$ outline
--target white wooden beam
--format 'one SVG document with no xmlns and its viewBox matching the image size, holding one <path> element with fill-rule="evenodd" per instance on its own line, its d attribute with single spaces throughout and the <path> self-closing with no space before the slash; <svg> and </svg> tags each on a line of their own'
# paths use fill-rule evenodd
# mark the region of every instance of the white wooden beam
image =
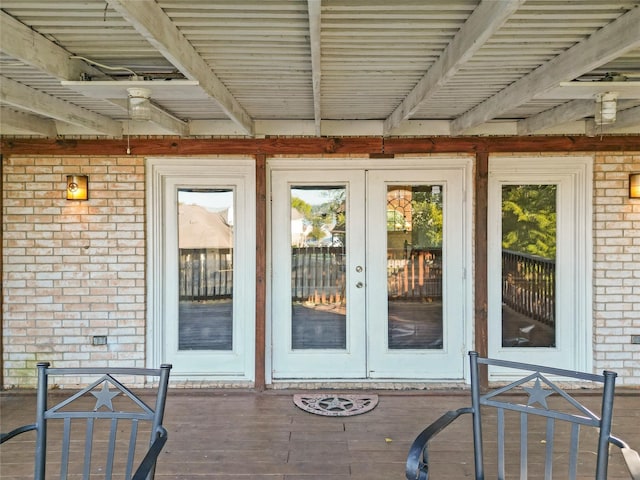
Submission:
<svg viewBox="0 0 640 480">
<path fill-rule="evenodd" d="M 595 98 L 591 100 L 585 100 L 581 99 L 570 101 L 559 106 L 542 112 L 517 122 L 518 135 L 530 135 L 536 132 L 554 127 L 554 126 L 594 116 L 596 111 L 596 103 Z M 632 100 L 623 100 L 618 102 L 618 110 L 624 110 L 636 103 Z"/>
<path fill-rule="evenodd" d="M 610 133 L 625 128 L 637 126 L 637 132 L 633 133 L 640 133 L 640 106 L 629 108 L 629 109 L 618 111 L 616 116 L 616 120 L 614 123 L 605 125 L 596 125 L 593 119 L 588 120 L 586 127 L 586 134 L 589 136 L 593 136 L 605 133 Z"/>
<path fill-rule="evenodd" d="M 67 51 L 20 22 L 3 11 L 0 11 L 0 50 L 9 56 L 57 78 L 65 80 L 79 80 L 82 73 L 97 78 L 105 78 L 104 73 L 78 59 L 71 59 L 71 54 Z"/>
<path fill-rule="evenodd" d="M 556 86 L 561 82 L 573 80 L 581 75 L 613 60 L 628 51 L 640 47 L 640 8 L 634 8 L 606 26 L 598 30 L 589 37 L 499 92 L 482 103 L 452 121 L 451 126 L 451 135 L 458 135 L 528 101 L 547 90 Z"/>
<path fill-rule="evenodd" d="M 252 136 L 254 132 L 253 120 L 209 66 L 160 7 L 154 0 L 106 0 L 109 5 L 117 11 L 148 41 L 180 71 L 189 79 L 199 81 L 200 85 L 211 97 L 215 99 L 228 116 Z"/>
<path fill-rule="evenodd" d="M 0 77 L 0 102 L 44 116 L 59 120 L 110 136 L 117 137 L 122 136 L 122 124 L 107 117 L 94 113 L 31 88 L 6 77 Z"/>
<path fill-rule="evenodd" d="M 33 134 L 40 135 L 54 139 L 57 135 L 56 123 L 52 120 L 43 118 L 30 113 L 21 112 L 5 107 L 0 107 L 0 132 L 7 128 L 15 129 Z"/>
<path fill-rule="evenodd" d="M 595 100 L 579 100 L 581 99 L 567 102 L 557 107 L 553 108 L 519 121 L 517 125 L 518 131 L 518 135 L 529 135 L 541 130 L 572 121 L 584 118 L 594 114 L 595 110 Z"/>
<path fill-rule="evenodd" d="M 150 103 L 150 109 L 151 115 L 149 121 L 172 133 L 185 137 L 189 135 L 189 127 L 188 123 L 181 120 L 170 114 L 153 103 Z M 109 99 L 109 102 L 116 104 L 124 110 L 128 112 L 128 101 L 124 99 Z"/>
<path fill-rule="evenodd" d="M 321 38 L 321 0 L 308 0 L 308 11 L 309 23 L 312 75 L 313 100 L 314 110 L 314 117 L 316 137 L 321 135 Z"/>
<path fill-rule="evenodd" d="M 401 103 L 384 122 L 384 131 L 386 135 L 403 121 L 409 118 L 429 99 L 456 74 L 463 65 L 469 61 L 472 57 L 504 24 L 511 15 L 523 4 L 525 0 L 484 0 L 473 12 L 441 55 Z"/>
</svg>

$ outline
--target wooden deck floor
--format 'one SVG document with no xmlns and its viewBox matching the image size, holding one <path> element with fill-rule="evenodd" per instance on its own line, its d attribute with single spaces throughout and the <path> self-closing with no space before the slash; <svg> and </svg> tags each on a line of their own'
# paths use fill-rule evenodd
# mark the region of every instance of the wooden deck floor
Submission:
<svg viewBox="0 0 640 480">
<path fill-rule="evenodd" d="M 464 392 L 379 392 L 379 404 L 373 411 L 359 416 L 347 417 L 322 417 L 304 412 L 294 405 L 291 391 L 270 391 L 264 392 L 212 390 L 186 390 L 172 389 L 169 394 L 165 423 L 169 432 L 169 440 L 159 460 L 156 479 L 271 480 L 399 480 L 404 478 L 404 463 L 410 443 L 424 426 L 448 410 L 468 405 L 468 394 Z M 438 463 L 432 472 L 433 479 L 456 480 L 473 477 L 473 460 L 471 454 L 470 419 L 464 418 L 455 423 L 455 428 L 442 437 L 443 443 L 437 450 Z M 0 476 L 3 480 L 32 479 L 33 434 L 28 432 L 20 442 L 16 438 L 0 447 Z M 620 391 L 616 399 L 614 419 L 614 433 L 627 441 L 636 449 L 640 448 L 640 390 Z M 7 431 L 13 427 L 34 421 L 35 395 L 31 392 L 1 392 L 0 397 L 0 430 Z M 610 462 L 610 480 L 629 479 L 616 451 Z M 588 393 L 579 397 L 585 404 L 596 403 L 597 399 Z"/>
</svg>

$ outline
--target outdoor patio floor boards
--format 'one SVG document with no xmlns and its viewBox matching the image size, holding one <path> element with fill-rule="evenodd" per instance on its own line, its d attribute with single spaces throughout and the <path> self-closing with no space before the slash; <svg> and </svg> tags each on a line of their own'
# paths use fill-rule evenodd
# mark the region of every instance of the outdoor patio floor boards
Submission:
<svg viewBox="0 0 640 480">
<path fill-rule="evenodd" d="M 273 390 L 261 393 L 249 391 L 170 389 L 165 419 L 169 440 L 159 460 L 156 479 L 271 480 L 400 480 L 404 478 L 404 464 L 410 444 L 422 428 L 446 411 L 470 404 L 468 392 L 454 391 L 377 391 L 380 403 L 373 411 L 353 417 L 323 417 L 304 412 L 293 404 L 293 391 Z M 433 457 L 438 462 L 431 473 L 434 480 L 453 480 L 473 477 L 473 462 L 470 418 L 463 417 L 443 434 Z M 31 431 L 0 446 L 0 476 L 3 480 L 32 479 L 34 435 Z M 629 389 L 618 393 L 616 397 L 613 431 L 636 449 L 640 448 L 640 389 Z M 35 392 L 10 391 L 0 393 L 0 429 L 5 432 L 15 427 L 35 420 Z M 629 479 L 618 452 L 615 448 L 610 464 L 610 480 Z M 580 394 L 580 400 L 587 405 L 596 404 L 598 397 L 588 392 Z"/>
</svg>

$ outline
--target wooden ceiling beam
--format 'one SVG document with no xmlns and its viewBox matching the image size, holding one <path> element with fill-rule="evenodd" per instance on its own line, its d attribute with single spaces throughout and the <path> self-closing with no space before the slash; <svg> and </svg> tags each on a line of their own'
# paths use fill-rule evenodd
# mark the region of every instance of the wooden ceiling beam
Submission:
<svg viewBox="0 0 640 480">
<path fill-rule="evenodd" d="M 480 48 L 501 28 L 511 15 L 515 13 L 525 0 L 513 0 L 503 1 L 485 0 L 476 8 L 441 55 L 400 104 L 384 122 L 384 134 L 388 133 L 403 121 L 409 118 L 442 87 L 453 78 L 463 65 L 467 63 Z"/>
<path fill-rule="evenodd" d="M 317 136 L 321 136 L 321 120 L 322 116 L 321 107 L 321 0 L 308 0 L 309 31 L 310 35 L 309 40 L 311 53 L 312 81 L 315 131 Z"/>
<path fill-rule="evenodd" d="M 615 59 L 623 54 L 640 46 L 640 8 L 634 8 L 606 26 L 598 30 L 586 39 L 515 82 L 451 122 L 451 135 L 459 135 L 471 128 L 486 122 L 534 98 L 564 81 L 570 81 Z"/>
<path fill-rule="evenodd" d="M 111 140 L 88 140 L 3 138 L 1 145 L 3 154 L 40 155 L 126 155 L 128 144 L 132 155 L 173 155 L 184 156 L 213 154 L 234 155 L 278 155 L 287 154 L 298 155 L 321 154 L 335 155 L 356 154 L 384 154 L 388 155 L 450 153 L 470 153 L 485 152 L 496 153 L 633 151 L 640 151 L 640 135 L 604 135 L 595 137 L 579 136 L 475 137 L 430 137 L 408 138 L 358 137 L 301 138 L 225 139 L 136 138 Z"/>
<path fill-rule="evenodd" d="M 113 137 L 122 137 L 122 126 L 120 122 L 95 113 L 49 95 L 5 77 L 0 77 L 0 102 L 50 118 L 52 118 L 96 132 Z"/>
<path fill-rule="evenodd" d="M 57 137 L 57 128 L 53 120 L 43 118 L 34 114 L 17 111 L 6 107 L 0 107 L 0 129 L 8 128 L 15 129 L 37 135 L 42 135 L 46 137 L 53 138 Z"/>
<path fill-rule="evenodd" d="M 597 135 L 614 131 L 623 128 L 632 127 L 640 124 L 640 106 L 626 109 L 617 112 L 616 120 L 613 124 L 601 125 L 596 125 L 593 119 L 589 120 L 586 129 L 588 135 Z"/>
<path fill-rule="evenodd" d="M 3 11 L 0 11 L 0 50 L 9 56 L 59 79 L 68 80 L 80 80 L 82 74 L 97 78 L 106 78 L 105 74 L 99 70 L 78 59 L 72 59 L 70 53 L 12 17 Z"/>
<path fill-rule="evenodd" d="M 219 105 L 226 115 L 242 128 L 248 135 L 254 135 L 254 124 L 253 120 L 214 72 L 157 3 L 153 0 L 106 0 L 108 4 L 118 12 L 127 21 L 152 45 L 184 75 L 189 79 L 198 81 L 200 85 Z"/>
</svg>

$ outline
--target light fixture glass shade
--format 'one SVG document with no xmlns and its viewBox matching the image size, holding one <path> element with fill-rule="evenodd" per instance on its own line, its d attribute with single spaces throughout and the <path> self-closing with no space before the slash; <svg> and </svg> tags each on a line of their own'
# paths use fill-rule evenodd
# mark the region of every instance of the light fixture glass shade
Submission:
<svg viewBox="0 0 640 480">
<path fill-rule="evenodd" d="M 612 124 L 616 121 L 617 101 L 618 93 L 614 92 L 604 92 L 606 93 L 601 93 L 596 96 L 596 102 L 595 123 L 598 125 Z"/>
<path fill-rule="evenodd" d="M 128 96 L 128 109 L 131 120 L 142 121 L 146 121 L 150 119 L 151 115 L 151 104 L 149 99 L 151 94 L 151 90 L 144 88 L 127 88 Z"/>
<path fill-rule="evenodd" d="M 640 198 L 640 173 L 633 173 L 629 175 L 629 198 Z"/>
<path fill-rule="evenodd" d="M 67 175 L 67 200 L 88 200 L 88 176 L 80 175 Z"/>
</svg>

